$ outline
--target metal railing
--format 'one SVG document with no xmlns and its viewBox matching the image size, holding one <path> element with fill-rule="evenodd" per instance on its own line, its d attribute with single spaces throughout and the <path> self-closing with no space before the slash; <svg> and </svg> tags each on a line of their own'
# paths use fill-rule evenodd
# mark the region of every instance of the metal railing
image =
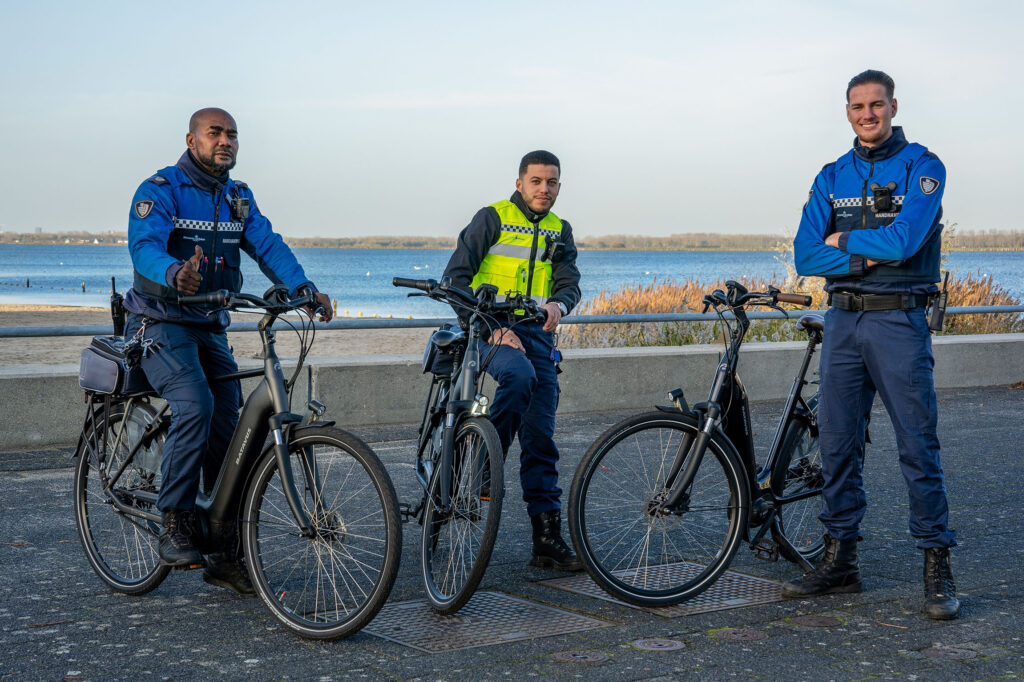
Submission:
<svg viewBox="0 0 1024 682">
<path fill-rule="evenodd" d="M 661 313 L 655 314 L 584 315 L 568 316 L 562 319 L 561 324 L 610 324 L 664 322 L 693 322 L 714 321 L 719 318 L 713 313 Z M 455 322 L 455 317 L 447 318 L 375 318 L 364 318 L 335 320 L 327 324 L 317 324 L 317 330 L 429 328 L 437 327 L 444 323 Z M 16 338 L 108 335 L 113 333 L 113 324 L 108 325 L 0 327 L 0 338 Z M 974 306 L 950 307 L 945 311 L 947 315 L 981 314 L 1024 313 L 1024 305 L 1005 305 L 1001 306 Z M 786 315 L 777 311 L 747 311 L 749 319 L 787 319 Z M 258 322 L 233 322 L 228 329 L 229 332 L 247 332 L 256 331 Z M 824 314 L 824 310 L 812 311 L 798 311 L 789 312 L 788 319 L 795 321 L 801 314 L 812 313 Z M 731 313 L 726 313 L 726 317 L 732 317 Z"/>
</svg>

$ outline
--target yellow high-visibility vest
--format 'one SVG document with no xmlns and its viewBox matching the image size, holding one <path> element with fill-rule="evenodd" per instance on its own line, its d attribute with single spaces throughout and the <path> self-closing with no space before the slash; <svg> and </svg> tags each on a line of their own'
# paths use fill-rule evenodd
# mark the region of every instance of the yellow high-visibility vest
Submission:
<svg viewBox="0 0 1024 682">
<path fill-rule="evenodd" d="M 546 248 L 546 238 L 561 242 L 562 221 L 550 211 L 535 225 L 531 223 L 519 208 L 511 201 L 505 200 L 489 205 L 496 210 L 501 223 L 499 240 L 490 247 L 471 283 L 473 289 L 484 283 L 496 286 L 500 295 L 526 294 L 540 305 L 546 302 L 552 291 L 552 267 L 550 262 L 540 260 Z"/>
</svg>

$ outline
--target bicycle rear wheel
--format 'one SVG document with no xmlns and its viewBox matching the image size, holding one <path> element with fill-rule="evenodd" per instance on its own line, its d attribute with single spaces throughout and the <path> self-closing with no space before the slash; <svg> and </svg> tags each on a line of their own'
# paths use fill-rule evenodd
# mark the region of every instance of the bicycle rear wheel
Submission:
<svg viewBox="0 0 1024 682">
<path fill-rule="evenodd" d="M 468 601 L 476 589 L 487 567 L 497 534 L 503 499 L 503 457 L 499 437 L 492 423 L 484 418 L 470 418 L 460 423 L 456 433 L 450 482 L 451 500 L 446 510 L 439 506 L 441 471 L 437 470 L 430 483 L 424 509 L 421 548 L 422 572 L 428 600 L 435 611 L 446 615 L 454 613 Z M 489 473 L 489 496 L 483 494 L 485 471 Z"/>
<path fill-rule="evenodd" d="M 743 469 L 730 444 L 718 433 L 710 440 L 692 484 L 688 501 L 679 511 L 655 516 L 649 511 L 665 494 L 665 479 L 678 451 L 688 452 L 698 433 L 696 421 L 691 415 L 652 412 L 632 417 L 608 429 L 588 450 L 577 469 L 570 494 L 569 527 L 576 550 L 591 577 L 612 596 L 638 605 L 657 606 L 675 604 L 693 597 L 711 585 L 729 565 L 741 541 L 749 513 L 749 495 Z"/>
<path fill-rule="evenodd" d="M 169 573 L 169 567 L 161 565 L 158 550 L 160 527 L 156 522 L 124 513 L 113 504 L 112 498 L 116 498 L 126 507 L 156 514 L 155 498 L 160 484 L 159 464 L 165 436 L 160 432 L 148 446 L 139 449 L 132 461 L 109 491 L 105 489 L 104 481 L 115 475 L 147 428 L 156 418 L 156 411 L 146 403 L 133 403 L 130 409 L 123 403 L 114 403 L 107 412 L 101 410 L 94 420 L 86 425 L 77 449 L 74 479 L 74 514 L 79 537 L 90 565 L 99 577 L 114 590 L 125 594 L 142 595 L 156 588 Z"/>
<path fill-rule="evenodd" d="M 302 537 L 285 496 L 284 487 L 273 448 L 266 452 L 257 465 L 246 494 L 242 512 L 244 551 L 254 585 L 263 602 L 285 627 L 303 637 L 324 640 L 347 637 L 365 626 L 384 605 L 397 575 L 401 551 L 401 531 L 396 494 L 383 465 L 369 447 L 353 435 L 330 426 L 298 429 L 289 443 L 291 473 L 302 505 L 311 522 L 313 537 Z M 303 464 L 304 457 L 310 462 L 309 470 Z"/>
<path fill-rule="evenodd" d="M 794 547 L 795 553 L 783 542 L 778 542 L 780 552 L 787 560 L 800 564 L 800 558 L 810 561 L 818 557 L 824 551 L 823 536 L 825 530 L 818 517 L 825 507 L 821 489 L 824 485 L 818 436 L 808 420 L 796 416 L 787 427 L 780 452 L 772 473 L 772 479 L 778 506 L 778 530 L 773 528 L 773 535 L 778 541 L 780 533 Z M 811 398 L 812 409 L 816 409 L 816 401 Z"/>
</svg>

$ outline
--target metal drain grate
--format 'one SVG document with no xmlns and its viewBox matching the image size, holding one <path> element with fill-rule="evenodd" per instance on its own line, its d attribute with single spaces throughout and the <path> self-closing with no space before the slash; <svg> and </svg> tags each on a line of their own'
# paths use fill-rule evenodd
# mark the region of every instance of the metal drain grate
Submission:
<svg viewBox="0 0 1024 682">
<path fill-rule="evenodd" d="M 730 570 L 725 572 L 714 584 L 695 597 L 678 605 L 663 607 L 639 607 L 611 597 L 587 575 L 551 579 L 539 581 L 543 585 L 612 602 L 633 608 L 639 608 L 669 618 L 700 613 L 738 608 L 781 601 L 780 583 L 769 579 L 752 576 Z M 654 578 L 679 581 L 703 570 L 702 566 L 689 561 L 648 568 Z"/>
<path fill-rule="evenodd" d="M 386 604 L 371 623 L 364 628 L 364 632 L 429 653 L 437 653 L 459 649 L 492 645 L 611 626 L 607 621 L 574 613 L 496 592 L 485 591 L 476 593 L 459 612 L 451 616 L 441 616 L 433 612 L 425 601 L 419 600 Z"/>
</svg>

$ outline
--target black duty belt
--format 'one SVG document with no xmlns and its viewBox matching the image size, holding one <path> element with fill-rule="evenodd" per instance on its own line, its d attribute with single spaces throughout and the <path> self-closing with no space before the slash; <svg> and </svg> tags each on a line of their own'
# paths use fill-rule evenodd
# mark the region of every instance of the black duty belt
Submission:
<svg viewBox="0 0 1024 682">
<path fill-rule="evenodd" d="M 844 292 L 834 292 L 829 295 L 828 301 L 830 306 L 846 311 L 907 310 L 927 305 L 930 296 L 917 294 L 860 294 Z"/>
</svg>

